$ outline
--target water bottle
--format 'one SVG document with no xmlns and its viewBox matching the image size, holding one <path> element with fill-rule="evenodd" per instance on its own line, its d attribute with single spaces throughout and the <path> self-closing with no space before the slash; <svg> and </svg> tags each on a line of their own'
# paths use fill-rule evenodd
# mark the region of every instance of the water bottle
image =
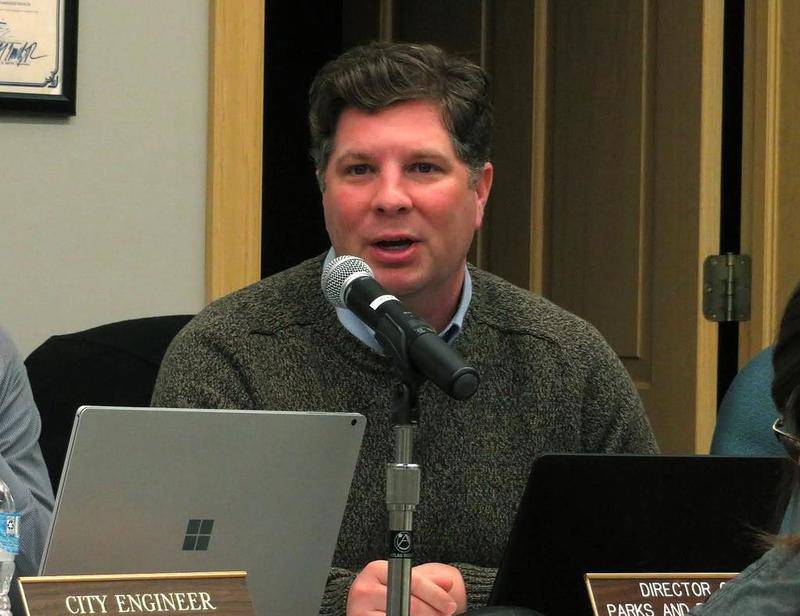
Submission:
<svg viewBox="0 0 800 616">
<path fill-rule="evenodd" d="M 11 584 L 15 569 L 14 559 L 19 550 L 19 515 L 15 510 L 13 497 L 6 483 L 0 479 L 0 616 L 12 616 L 8 594 Z"/>
</svg>

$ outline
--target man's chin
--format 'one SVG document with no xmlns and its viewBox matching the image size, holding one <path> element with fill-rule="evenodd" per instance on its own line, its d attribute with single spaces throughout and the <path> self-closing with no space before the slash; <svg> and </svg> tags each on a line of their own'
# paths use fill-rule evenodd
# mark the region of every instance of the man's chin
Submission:
<svg viewBox="0 0 800 616">
<path fill-rule="evenodd" d="M 379 270 L 375 270 L 375 278 L 390 294 L 394 295 L 400 299 L 413 297 L 419 292 L 422 286 L 418 278 L 405 275 L 398 275 L 398 272 L 388 272 Z"/>
</svg>

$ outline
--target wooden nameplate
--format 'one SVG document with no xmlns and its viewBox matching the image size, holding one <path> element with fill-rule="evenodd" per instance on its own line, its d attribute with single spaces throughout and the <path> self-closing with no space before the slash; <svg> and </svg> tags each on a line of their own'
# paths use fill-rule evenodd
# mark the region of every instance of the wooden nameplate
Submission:
<svg viewBox="0 0 800 616">
<path fill-rule="evenodd" d="M 200 615 L 254 616 L 253 606 L 246 585 L 246 571 L 223 572 L 57 576 L 23 577 L 18 580 L 22 600 L 28 616 L 103 615 L 141 614 L 182 615 L 189 613 Z"/>
<path fill-rule="evenodd" d="M 594 574 L 590 573 L 584 576 L 595 616 L 682 616 L 697 604 L 704 603 L 711 594 L 737 575 L 733 573 L 612 573 Z"/>
</svg>

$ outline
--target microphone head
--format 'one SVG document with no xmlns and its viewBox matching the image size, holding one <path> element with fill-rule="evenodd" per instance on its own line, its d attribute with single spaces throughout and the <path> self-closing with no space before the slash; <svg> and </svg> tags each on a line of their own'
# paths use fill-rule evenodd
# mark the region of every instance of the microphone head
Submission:
<svg viewBox="0 0 800 616">
<path fill-rule="evenodd" d="M 332 260 L 324 267 L 321 278 L 321 286 L 326 299 L 336 307 L 345 308 L 345 292 L 352 280 L 362 277 L 374 277 L 373 271 L 363 259 L 348 255 L 342 255 Z"/>
</svg>

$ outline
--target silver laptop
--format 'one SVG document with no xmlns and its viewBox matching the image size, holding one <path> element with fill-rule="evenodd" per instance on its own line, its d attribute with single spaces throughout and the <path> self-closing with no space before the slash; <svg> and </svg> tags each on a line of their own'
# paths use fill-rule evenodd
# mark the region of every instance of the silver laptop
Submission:
<svg viewBox="0 0 800 616">
<path fill-rule="evenodd" d="M 362 415 L 343 413 L 308 413 L 257 411 L 97 407 L 85 406 L 78 410 L 55 503 L 54 514 L 40 569 L 42 575 L 71 574 L 245 570 L 256 614 L 275 616 L 311 615 L 318 612 L 366 422 Z"/>
</svg>

